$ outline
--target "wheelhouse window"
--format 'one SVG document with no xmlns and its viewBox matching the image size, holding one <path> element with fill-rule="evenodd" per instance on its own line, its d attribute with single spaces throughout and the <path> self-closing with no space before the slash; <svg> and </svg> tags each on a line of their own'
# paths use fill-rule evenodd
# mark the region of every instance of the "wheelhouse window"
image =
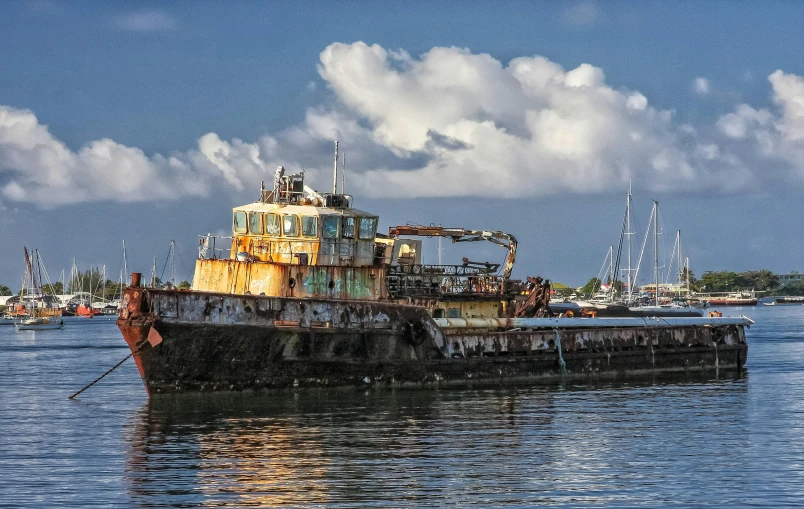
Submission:
<svg viewBox="0 0 804 509">
<path fill-rule="evenodd" d="M 282 228 L 284 236 L 291 236 L 293 237 L 298 236 L 298 221 L 297 216 L 293 215 L 285 215 L 282 219 Z"/>
<path fill-rule="evenodd" d="M 280 233 L 280 218 L 278 214 L 271 213 L 267 213 L 264 217 L 265 217 L 265 230 L 266 234 L 278 236 Z"/>
<path fill-rule="evenodd" d="M 263 229 L 261 219 L 262 214 L 258 212 L 248 212 L 248 221 L 249 233 L 253 235 L 263 235 Z"/>
<path fill-rule="evenodd" d="M 334 239 L 338 238 L 339 226 L 339 216 L 332 215 L 328 216 L 322 216 L 322 234 L 323 238 L 330 239 Z"/>
<path fill-rule="evenodd" d="M 355 237 L 355 217 L 344 217 L 343 220 L 342 237 L 351 239 Z"/>
<path fill-rule="evenodd" d="M 377 218 L 364 217 L 360 219 L 359 234 L 359 239 L 364 240 L 372 240 L 375 238 L 375 234 L 377 222 Z"/>
<path fill-rule="evenodd" d="M 317 237 L 318 231 L 317 233 L 318 219 L 316 216 L 301 216 L 302 230 L 302 236 L 307 237 Z"/>
<path fill-rule="evenodd" d="M 243 234 L 247 232 L 246 212 L 241 211 L 235 211 L 233 217 L 233 227 L 234 233 L 238 234 Z"/>
</svg>

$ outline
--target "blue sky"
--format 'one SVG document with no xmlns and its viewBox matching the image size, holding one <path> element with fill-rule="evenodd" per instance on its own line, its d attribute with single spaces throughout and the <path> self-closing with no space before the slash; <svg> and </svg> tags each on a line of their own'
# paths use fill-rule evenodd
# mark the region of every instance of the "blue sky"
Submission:
<svg viewBox="0 0 804 509">
<path fill-rule="evenodd" d="M 653 197 L 660 200 L 668 233 L 681 229 L 694 272 L 725 269 L 804 270 L 801 196 L 804 180 L 800 77 L 804 75 L 801 32 L 804 5 L 794 2 L 585 2 L 337 3 L 175 3 L 3 2 L 0 8 L 0 105 L 6 112 L 6 125 L 0 124 L 0 282 L 14 287 L 22 272 L 22 245 L 39 247 L 52 276 L 76 260 L 80 267 L 106 262 L 110 272 L 118 271 L 121 239 L 127 239 L 130 267 L 147 271 L 156 255 L 162 265 L 171 239 L 177 239 L 184 258 L 182 278 L 190 278 L 197 234 L 229 229 L 229 208 L 254 199 L 260 178 L 269 179 L 276 164 L 304 165 L 319 182 L 330 166 L 330 138 L 339 137 L 347 150 L 358 206 L 381 214 L 385 225 L 411 221 L 508 230 L 522 240 L 517 275 L 536 274 L 579 285 L 597 273 L 609 244 L 617 241 L 628 178 L 635 180 L 635 211 L 644 227 Z M 549 73 L 556 86 L 528 88 L 538 73 Z M 492 259 L 503 254 L 487 247 L 481 255 Z"/>
</svg>

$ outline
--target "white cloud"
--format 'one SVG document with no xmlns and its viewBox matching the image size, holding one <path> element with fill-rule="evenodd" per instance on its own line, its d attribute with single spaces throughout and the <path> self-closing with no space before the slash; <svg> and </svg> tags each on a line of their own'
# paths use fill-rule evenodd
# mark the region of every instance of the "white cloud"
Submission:
<svg viewBox="0 0 804 509">
<path fill-rule="evenodd" d="M 673 112 L 654 109 L 640 92 L 611 88 L 601 69 L 585 63 L 569 71 L 543 57 L 518 57 L 505 65 L 487 54 L 475 54 L 460 48 L 434 48 L 417 59 L 404 53 L 394 54 L 377 45 L 335 43 L 322 52 L 319 73 L 353 115 L 369 123 L 373 141 L 402 158 L 423 157 L 424 163 L 412 170 L 377 166 L 364 174 L 365 192 L 380 195 L 432 196 L 469 195 L 535 196 L 558 192 L 593 192 L 624 187 L 631 178 L 643 187 L 664 190 L 706 186 L 719 187 L 718 181 L 727 178 L 732 185 L 745 185 L 751 174 L 721 153 L 695 151 L 694 145 L 687 149 L 681 139 L 687 134 L 673 123 Z"/>
<path fill-rule="evenodd" d="M 705 78 L 701 77 L 696 77 L 693 82 L 693 89 L 696 94 L 701 95 L 706 95 L 710 94 L 711 90 L 711 85 L 709 80 Z"/>
<path fill-rule="evenodd" d="M 573 5 L 565 9 L 562 13 L 564 20 L 573 25 L 580 26 L 592 24 L 598 19 L 598 10 L 594 1 L 590 0 L 584 0 Z"/>
<path fill-rule="evenodd" d="M 773 98 L 774 102 L 782 108 L 782 116 L 777 123 L 776 127 L 787 141 L 794 142 L 804 142 L 804 78 L 793 74 L 786 74 L 779 69 L 767 77 L 772 85 L 774 93 Z"/>
<path fill-rule="evenodd" d="M 418 57 L 361 43 L 332 44 L 321 53 L 318 71 L 336 100 L 308 110 L 304 122 L 253 141 L 223 140 L 213 131 L 201 137 L 196 148 L 167 155 L 153 154 L 106 139 L 96 140 L 74 151 L 53 136 L 30 111 L 0 106 L 0 199 L 10 202 L 30 202 L 45 206 L 102 200 L 134 201 L 208 195 L 213 189 L 246 190 L 271 177 L 278 163 L 293 171 L 305 168 L 312 184 L 328 188 L 333 139 L 338 139 L 349 155 L 349 192 L 373 196 L 409 197 L 428 196 L 475 196 L 528 197 L 564 193 L 590 193 L 624 189 L 632 179 L 636 188 L 660 191 L 691 190 L 735 191 L 758 188 L 766 179 L 804 174 L 804 78 L 778 71 L 771 75 L 773 110 L 740 105 L 708 127 L 675 123 L 673 111 L 656 109 L 642 92 L 609 85 L 602 69 L 586 63 L 569 70 L 541 56 L 523 56 L 504 63 L 490 56 L 458 48 L 434 48 Z"/>
<path fill-rule="evenodd" d="M 778 70 L 767 77 L 772 87 L 772 100 L 778 107 L 778 112 L 773 112 L 766 109 L 756 109 L 746 104 L 741 104 L 735 107 L 734 111 L 720 117 L 716 125 L 740 156 L 746 165 L 756 168 L 757 172 L 770 179 L 775 178 L 789 184 L 788 175 L 804 179 L 804 78 Z"/>
<path fill-rule="evenodd" d="M 236 189 L 242 188 L 241 178 L 258 179 L 262 163 L 256 163 L 258 151 L 257 147 L 234 139 L 231 143 L 220 141 L 215 134 L 206 135 L 199 140 L 199 149 L 167 156 L 159 154 L 148 156 L 140 149 L 125 146 L 108 139 L 93 141 L 74 152 L 52 135 L 46 126 L 40 124 L 32 112 L 0 105 L 0 197 L 12 201 L 33 203 L 46 208 L 81 202 L 107 200 L 130 202 L 157 199 L 170 199 L 208 194 L 212 184 L 222 176 Z"/>
<path fill-rule="evenodd" d="M 169 31 L 175 30 L 178 26 L 176 20 L 168 14 L 159 10 L 144 10 L 133 12 L 117 18 L 116 23 L 120 28 L 131 31 L 140 32 L 146 32 Z"/>
</svg>

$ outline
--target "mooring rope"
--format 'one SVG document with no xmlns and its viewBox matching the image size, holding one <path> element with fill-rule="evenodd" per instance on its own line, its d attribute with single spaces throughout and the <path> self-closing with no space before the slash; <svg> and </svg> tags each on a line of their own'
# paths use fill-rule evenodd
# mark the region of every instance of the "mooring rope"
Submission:
<svg viewBox="0 0 804 509">
<path fill-rule="evenodd" d="M 80 394 L 89 388 L 94 385 L 121 365 L 127 360 L 132 357 L 134 353 L 130 353 L 123 359 L 114 366 L 92 382 L 77 392 L 71 395 L 68 399 L 73 399 Z"/>
<path fill-rule="evenodd" d="M 556 339 L 556 344 L 558 352 L 559 364 L 561 371 L 562 375 L 566 375 L 566 364 L 563 358 L 563 356 L 559 330 L 556 327 L 555 331 Z"/>
</svg>

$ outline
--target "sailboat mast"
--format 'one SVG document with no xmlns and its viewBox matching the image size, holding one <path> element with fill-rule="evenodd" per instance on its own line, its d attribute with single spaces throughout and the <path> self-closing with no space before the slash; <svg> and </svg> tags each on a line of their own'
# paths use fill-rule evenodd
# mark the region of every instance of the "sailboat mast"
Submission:
<svg viewBox="0 0 804 509">
<path fill-rule="evenodd" d="M 123 239 L 123 274 L 128 278 L 127 259 L 126 254 L 125 239 Z M 124 281 L 121 277 L 121 289 L 123 285 Z"/>
<path fill-rule="evenodd" d="M 629 191 L 627 197 L 626 219 L 627 223 L 627 246 L 628 254 L 627 252 L 628 269 L 627 274 L 628 296 L 628 301 L 632 301 L 632 268 L 631 266 L 632 262 L 631 258 L 632 254 L 631 239 L 632 234 L 631 229 L 631 202 L 632 198 L 631 187 L 631 183 L 629 180 Z"/>
<path fill-rule="evenodd" d="M 678 283 L 680 289 L 682 274 L 682 266 L 680 254 L 681 253 L 680 242 L 680 229 L 677 232 L 676 245 L 677 243 L 677 253 L 678 275 Z"/>
<path fill-rule="evenodd" d="M 156 257 L 154 257 L 154 260 L 152 268 L 151 287 L 155 287 L 156 285 L 155 275 L 156 271 Z"/>
<path fill-rule="evenodd" d="M 171 283 L 175 288 L 175 240 L 171 240 Z"/>
<path fill-rule="evenodd" d="M 610 284 L 613 284 L 614 278 L 614 268 L 613 249 L 613 245 L 610 245 L 609 256 L 609 275 L 608 279 Z"/>
<path fill-rule="evenodd" d="M 654 264 L 655 296 L 655 305 L 658 306 L 659 304 L 659 288 L 658 265 L 658 201 L 654 200 Z"/>
<path fill-rule="evenodd" d="M 44 286 L 44 281 L 42 277 L 42 268 L 41 259 L 37 249 L 34 250 L 35 256 L 35 260 L 37 265 L 37 269 L 39 282 L 39 286 L 38 291 L 40 295 L 44 296 L 44 291 L 42 287 Z"/>
<path fill-rule="evenodd" d="M 687 298 L 689 298 L 690 292 L 690 278 L 689 259 L 687 256 L 685 259 L 685 263 L 684 263 L 686 270 L 686 292 Z"/>
</svg>

